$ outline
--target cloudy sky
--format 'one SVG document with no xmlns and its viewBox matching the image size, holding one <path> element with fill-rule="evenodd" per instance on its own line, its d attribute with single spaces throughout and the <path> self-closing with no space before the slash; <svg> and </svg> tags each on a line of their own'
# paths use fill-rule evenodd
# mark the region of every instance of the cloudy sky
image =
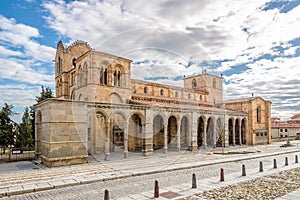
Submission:
<svg viewBox="0 0 300 200">
<path fill-rule="evenodd" d="M 132 59 L 132 78 L 179 86 L 183 86 L 182 77 L 200 74 L 203 70 L 216 75 L 224 75 L 224 95 L 226 99 L 245 97 L 250 97 L 253 92 L 255 96 L 260 96 L 272 102 L 272 116 L 287 118 L 300 111 L 300 9 L 300 0 L 153 0 L 149 1 L 143 0 L 138 1 L 130 0 L 89 0 L 85 1 L 39 0 L 0 0 L 0 102 L 1 106 L 6 102 L 14 105 L 16 111 L 22 112 L 25 106 L 29 106 L 35 103 L 35 96 L 39 95 L 41 85 L 54 89 L 54 66 L 52 61 L 55 55 L 55 49 L 58 41 L 62 40 L 66 46 L 77 40 L 87 41 L 94 49 Z"/>
</svg>

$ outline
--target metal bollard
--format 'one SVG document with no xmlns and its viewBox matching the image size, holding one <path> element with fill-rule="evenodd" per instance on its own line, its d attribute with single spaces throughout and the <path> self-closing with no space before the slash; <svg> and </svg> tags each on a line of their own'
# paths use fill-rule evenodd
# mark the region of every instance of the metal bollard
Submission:
<svg viewBox="0 0 300 200">
<path fill-rule="evenodd" d="M 104 196 L 104 200 L 109 200 L 109 191 L 107 190 L 105 190 Z"/>
<path fill-rule="evenodd" d="M 223 182 L 224 180 L 224 172 L 223 168 L 221 168 L 220 175 L 220 181 Z"/>
<path fill-rule="evenodd" d="M 196 176 L 193 172 L 192 177 L 192 188 L 197 188 Z"/>
<path fill-rule="evenodd" d="M 259 166 L 259 172 L 263 172 L 263 165 L 262 161 L 260 161 Z"/>
<path fill-rule="evenodd" d="M 242 176 L 246 176 L 246 169 L 244 163 L 242 166 Z"/>
<path fill-rule="evenodd" d="M 159 198 L 159 189 L 158 182 L 159 181 L 155 180 L 154 193 L 154 198 Z"/>
<path fill-rule="evenodd" d="M 288 157 L 285 157 L 285 166 L 288 166 Z"/>
<path fill-rule="evenodd" d="M 295 163 L 298 163 L 298 155 L 295 155 Z"/>
<path fill-rule="evenodd" d="M 274 163 L 273 168 L 276 169 L 277 167 L 277 163 L 276 159 L 274 159 Z"/>
</svg>

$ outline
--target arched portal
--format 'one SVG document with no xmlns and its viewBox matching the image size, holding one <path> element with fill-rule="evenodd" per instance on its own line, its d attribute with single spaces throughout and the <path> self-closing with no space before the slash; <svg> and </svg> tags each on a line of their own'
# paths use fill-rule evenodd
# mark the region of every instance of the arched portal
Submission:
<svg viewBox="0 0 300 200">
<path fill-rule="evenodd" d="M 242 125 L 241 130 L 241 135 L 242 139 L 241 137 L 242 144 L 246 144 L 246 119 L 243 119 L 241 125 Z"/>
<path fill-rule="evenodd" d="M 234 144 L 233 131 L 233 120 L 231 117 L 228 122 L 228 126 L 229 136 L 229 145 L 233 145 Z"/>
<path fill-rule="evenodd" d="M 112 142 L 111 149 L 112 152 L 116 152 L 121 150 L 123 153 L 124 145 L 124 131 L 126 124 L 126 122 L 122 115 L 118 113 L 117 113 L 113 115 L 110 120 L 110 141 Z"/>
<path fill-rule="evenodd" d="M 164 147 L 164 122 L 163 118 L 159 115 L 157 115 L 153 120 L 153 149 L 156 150 Z"/>
<path fill-rule="evenodd" d="M 215 142 L 214 141 L 214 123 L 212 118 L 210 117 L 207 122 L 206 136 L 207 144 L 208 147 L 214 147 Z"/>
<path fill-rule="evenodd" d="M 176 141 L 177 129 L 177 121 L 175 116 L 170 116 L 168 120 L 168 146 L 171 147 L 176 147 L 176 143 L 177 139 Z"/>
<path fill-rule="evenodd" d="M 180 139 L 181 147 L 188 147 L 189 143 L 188 141 L 189 135 L 188 137 L 189 131 L 189 127 L 188 118 L 185 116 L 184 116 L 181 121 L 180 132 Z"/>
<path fill-rule="evenodd" d="M 143 132 L 142 121 L 140 117 L 136 114 L 134 114 L 130 117 L 129 121 L 128 132 L 128 151 L 132 152 L 137 151 L 142 151 L 143 145 Z"/>
<path fill-rule="evenodd" d="M 201 117 L 198 118 L 198 122 L 197 137 L 197 143 L 198 147 L 202 146 L 203 145 L 204 127 L 204 119 Z"/>
<path fill-rule="evenodd" d="M 240 130 L 239 129 L 240 125 L 240 121 L 241 120 L 237 119 L 235 121 L 235 144 L 240 144 Z"/>
</svg>

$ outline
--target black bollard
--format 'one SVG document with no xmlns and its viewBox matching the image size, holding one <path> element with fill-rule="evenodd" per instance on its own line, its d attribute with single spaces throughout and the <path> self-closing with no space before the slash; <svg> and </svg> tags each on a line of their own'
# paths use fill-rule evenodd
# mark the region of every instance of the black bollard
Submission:
<svg viewBox="0 0 300 200">
<path fill-rule="evenodd" d="M 109 200 L 109 191 L 107 190 L 105 190 L 104 196 L 104 200 Z"/>
<path fill-rule="evenodd" d="M 288 166 L 288 159 L 289 158 L 285 157 L 285 166 Z"/>
<path fill-rule="evenodd" d="M 220 181 L 223 182 L 224 180 L 224 172 L 223 168 L 221 168 L 220 175 Z"/>
<path fill-rule="evenodd" d="M 273 168 L 276 169 L 277 167 L 277 162 L 275 158 L 274 160 L 274 164 Z"/>
<path fill-rule="evenodd" d="M 242 176 L 246 176 L 246 169 L 244 163 L 242 166 Z"/>
<path fill-rule="evenodd" d="M 196 176 L 193 172 L 192 177 L 192 188 L 197 188 Z"/>
<path fill-rule="evenodd" d="M 155 180 L 154 194 L 154 198 L 159 198 L 159 189 L 158 182 L 159 181 Z"/>
<path fill-rule="evenodd" d="M 263 165 L 262 161 L 260 161 L 259 166 L 259 172 L 263 172 Z"/>
<path fill-rule="evenodd" d="M 298 163 L 298 155 L 295 155 L 295 163 Z"/>
</svg>

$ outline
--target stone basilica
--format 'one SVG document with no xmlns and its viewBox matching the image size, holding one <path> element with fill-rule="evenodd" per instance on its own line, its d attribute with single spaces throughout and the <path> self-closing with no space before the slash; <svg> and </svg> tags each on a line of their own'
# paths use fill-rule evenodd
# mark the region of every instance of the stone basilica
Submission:
<svg viewBox="0 0 300 200">
<path fill-rule="evenodd" d="M 83 163 L 87 162 L 88 155 L 103 155 L 104 159 L 108 160 L 111 152 L 120 152 L 127 158 L 129 152 L 139 152 L 146 156 L 162 151 L 155 151 L 160 149 L 165 153 L 171 150 L 188 150 L 195 151 L 204 148 L 213 148 L 221 146 L 228 148 L 232 145 L 250 145 L 271 143 L 271 123 L 270 116 L 271 102 L 258 97 L 245 98 L 223 101 L 222 77 L 217 76 L 206 73 L 184 78 L 184 87 L 178 87 L 131 79 L 131 60 L 124 58 L 93 50 L 86 42 L 78 41 L 65 48 L 60 40 L 57 46 L 55 61 L 55 74 L 56 98 L 46 100 L 36 105 L 36 153 L 44 164 L 51 167 L 56 166 Z"/>
</svg>

